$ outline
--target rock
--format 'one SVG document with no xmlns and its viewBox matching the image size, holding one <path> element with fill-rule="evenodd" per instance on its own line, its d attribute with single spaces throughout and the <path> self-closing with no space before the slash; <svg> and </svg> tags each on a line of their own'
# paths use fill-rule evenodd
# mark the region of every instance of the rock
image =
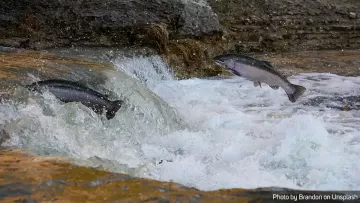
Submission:
<svg viewBox="0 0 360 203">
<path fill-rule="evenodd" d="M 194 2 L 189 1 L 185 5 L 185 7 L 181 15 L 183 23 L 181 28 L 177 31 L 180 36 L 198 36 L 215 34 L 220 31 L 220 24 L 217 18 L 217 15 L 212 11 L 211 7 L 194 3 Z"/>
<path fill-rule="evenodd" d="M 221 46 L 233 48 L 233 44 L 240 40 L 249 46 L 257 47 L 257 49 L 266 52 L 314 50 L 346 48 L 357 49 L 360 47 L 360 23 L 359 19 L 360 1 L 353 0 L 337 2 L 326 0 L 309 1 L 307 0 L 292 0 L 290 4 L 288 0 L 274 0 L 270 1 L 258 0 L 208 0 L 214 12 L 216 12 L 222 25 L 224 32 L 229 31 L 230 35 L 228 38 L 228 45 Z M 253 38 L 257 39 L 261 36 L 266 36 L 268 31 L 264 29 L 270 25 L 276 25 L 277 29 L 272 31 L 271 34 L 276 34 L 276 36 L 283 36 L 289 33 L 298 33 L 298 30 L 302 30 L 297 39 L 274 37 L 268 37 L 272 43 L 254 42 Z M 258 16 L 263 20 L 259 21 L 247 17 L 251 15 Z M 313 34 L 319 36 L 314 42 L 310 39 Z M 284 48 L 283 44 L 292 44 Z M 249 18 L 246 20 L 239 20 L 244 17 Z M 235 27 L 238 28 L 237 30 L 230 30 Z M 244 29 L 239 29 L 244 26 Z"/>
<path fill-rule="evenodd" d="M 277 33 L 270 33 L 266 35 L 265 38 L 267 40 L 273 41 L 277 41 L 283 39 L 283 36 Z"/>
<path fill-rule="evenodd" d="M 308 197 L 313 196 L 325 196 L 338 195 L 336 199 L 328 200 L 325 202 L 344 202 L 340 199 L 346 197 L 347 202 L 356 202 L 357 198 L 360 194 L 358 191 L 345 192 L 337 191 L 314 191 L 296 190 L 280 188 L 236 189 L 231 189 L 211 191 L 203 191 L 171 182 L 163 182 L 141 178 L 135 178 L 125 174 L 120 174 L 108 172 L 91 168 L 78 166 L 65 162 L 61 158 L 49 157 L 48 158 L 30 155 L 18 150 L 0 149 L 0 160 L 2 164 L 0 166 L 0 172 L 6 172 L 6 175 L 0 179 L 2 199 L 3 202 L 14 202 L 14 198 L 19 202 L 52 202 L 59 200 L 66 202 L 161 202 L 225 202 L 229 203 L 241 202 L 245 203 L 254 202 L 262 203 L 269 202 L 290 202 L 294 200 L 285 201 L 286 196 L 298 197 L 299 195 Z"/>
<path fill-rule="evenodd" d="M 349 13 L 349 18 L 352 19 L 356 19 L 357 17 L 356 13 L 352 12 Z"/>
<path fill-rule="evenodd" d="M 312 18 L 309 18 L 307 21 L 308 26 L 309 25 L 312 25 L 314 22 Z"/>
<path fill-rule="evenodd" d="M 16 48 L 8 47 L 0 46 L 0 52 L 13 52 L 17 50 Z"/>
<path fill-rule="evenodd" d="M 0 146 L 11 137 L 9 135 L 4 129 L 0 129 Z"/>
<path fill-rule="evenodd" d="M 35 47 L 40 48 L 65 45 L 62 43 L 67 40 L 73 45 L 103 45 L 107 46 L 122 45 L 130 45 L 137 42 L 136 34 L 141 32 L 142 27 L 151 23 L 164 23 L 168 25 L 170 36 L 174 38 L 195 37 L 220 33 L 221 31 L 220 25 L 216 15 L 209 6 L 192 1 L 172 0 L 130 0 L 126 1 L 110 0 L 64 1 L 66 0 L 25 0 L 21 1 L 13 0 L 0 1 L 0 45 L 19 47 L 24 40 L 29 43 L 23 46 L 33 48 Z M 49 43 L 38 43 L 38 41 L 48 41 Z M 37 47 L 42 44 L 45 47 Z"/>
</svg>

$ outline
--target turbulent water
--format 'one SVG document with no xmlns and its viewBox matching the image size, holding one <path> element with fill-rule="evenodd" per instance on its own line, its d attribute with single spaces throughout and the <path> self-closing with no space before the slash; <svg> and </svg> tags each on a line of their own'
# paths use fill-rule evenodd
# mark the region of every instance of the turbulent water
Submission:
<svg viewBox="0 0 360 203">
<path fill-rule="evenodd" d="M 75 162 L 88 165 L 100 165 L 108 170 L 131 173 L 138 176 L 167 181 L 171 180 L 186 185 L 205 190 L 213 190 L 223 188 L 251 188 L 272 186 L 321 190 L 360 190 L 360 164 L 358 160 L 360 153 L 360 110 L 342 111 L 338 110 L 347 103 L 342 100 L 332 100 L 333 97 L 347 97 L 360 95 L 360 77 L 345 77 L 329 74 L 302 74 L 288 78 L 291 82 L 305 86 L 307 90 L 297 103 L 291 103 L 282 89 L 274 90 L 265 85 L 261 88 L 253 86 L 252 82 L 238 77 L 232 77 L 228 79 L 202 79 L 174 80 L 160 56 L 133 58 L 116 58 L 114 62 L 119 72 L 123 71 L 132 77 L 134 81 L 115 74 L 110 74 L 106 87 L 117 93 L 119 98 L 128 98 L 129 106 L 120 110 L 114 119 L 109 121 L 102 120 L 79 104 L 61 104 L 49 93 L 42 98 L 32 97 L 28 103 L 20 105 L 2 104 L 0 108 L 0 122 L 11 138 L 4 145 L 30 148 L 41 154 L 61 154 L 73 158 Z M 312 105 L 311 100 L 319 97 L 329 98 Z M 356 101 L 352 101 L 353 106 L 359 105 Z M 124 82 L 133 84 L 124 87 Z M 339 108 L 327 108 L 330 106 L 338 106 Z M 174 107 L 174 113 L 169 106 Z"/>
</svg>

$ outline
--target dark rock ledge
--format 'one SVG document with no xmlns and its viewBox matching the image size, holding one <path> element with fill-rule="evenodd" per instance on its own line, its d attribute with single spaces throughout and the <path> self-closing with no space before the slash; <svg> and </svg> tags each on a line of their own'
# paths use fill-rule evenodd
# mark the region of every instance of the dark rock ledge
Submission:
<svg viewBox="0 0 360 203">
<path fill-rule="evenodd" d="M 4 1 L 0 1 L 0 45 L 7 46 L 36 49 L 40 49 L 58 46 L 75 46 L 79 45 L 102 46 L 117 46 L 122 45 L 127 46 L 142 43 L 145 28 L 154 24 L 159 24 L 164 26 L 171 38 L 197 37 L 211 35 L 221 32 L 220 25 L 216 14 L 212 11 L 210 6 L 200 4 L 193 1 L 171 0 L 81 0 L 74 1 L 61 0 L 8 0 Z"/>
</svg>

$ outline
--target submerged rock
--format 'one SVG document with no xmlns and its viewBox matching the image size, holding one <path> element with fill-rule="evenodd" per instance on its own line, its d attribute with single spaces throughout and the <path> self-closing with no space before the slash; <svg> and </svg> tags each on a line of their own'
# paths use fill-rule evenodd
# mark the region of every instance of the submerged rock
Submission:
<svg viewBox="0 0 360 203">
<path fill-rule="evenodd" d="M 336 109 L 345 111 L 354 110 L 360 110 L 360 96 L 348 96 L 342 97 L 338 96 L 330 97 L 319 96 L 310 99 L 302 104 L 309 106 L 323 106 L 321 107 Z"/>
<path fill-rule="evenodd" d="M 0 129 L 0 147 L 2 144 L 3 143 L 10 138 L 9 134 L 3 129 Z"/>
</svg>

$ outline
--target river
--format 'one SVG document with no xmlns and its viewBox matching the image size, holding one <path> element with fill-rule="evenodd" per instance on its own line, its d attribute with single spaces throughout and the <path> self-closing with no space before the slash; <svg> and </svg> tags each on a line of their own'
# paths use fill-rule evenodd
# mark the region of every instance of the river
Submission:
<svg viewBox="0 0 360 203">
<path fill-rule="evenodd" d="M 71 157 L 75 164 L 101 167 L 107 170 L 165 181 L 173 181 L 203 190 L 212 190 L 228 188 L 253 188 L 270 186 L 317 190 L 360 190 L 360 164 L 358 160 L 360 149 L 360 116 L 358 95 L 360 95 L 360 77 L 346 77 L 324 73 L 297 74 L 288 78 L 292 83 L 307 87 L 307 92 L 295 103 L 291 103 L 282 89 L 274 90 L 264 84 L 262 88 L 253 86 L 253 82 L 234 76 L 230 77 L 198 78 L 183 80 L 175 80 L 169 66 L 158 56 L 117 56 L 112 57 L 112 62 L 119 73 L 107 73 L 108 79 L 103 88 L 109 89 L 119 98 L 125 98 L 128 104 L 118 112 L 115 118 L 108 121 L 100 118 L 82 105 L 73 103 L 63 104 L 55 99 L 53 95 L 36 96 L 32 95 L 23 103 L 7 102 L 0 104 L 0 124 L 11 137 L 2 145 L 30 149 L 39 154 Z M 18 95 L 28 94 L 21 88 L 16 91 Z M 336 97 L 341 98 L 354 98 L 347 101 L 332 99 Z M 338 110 L 346 105 L 350 107 L 350 111 Z"/>
</svg>

